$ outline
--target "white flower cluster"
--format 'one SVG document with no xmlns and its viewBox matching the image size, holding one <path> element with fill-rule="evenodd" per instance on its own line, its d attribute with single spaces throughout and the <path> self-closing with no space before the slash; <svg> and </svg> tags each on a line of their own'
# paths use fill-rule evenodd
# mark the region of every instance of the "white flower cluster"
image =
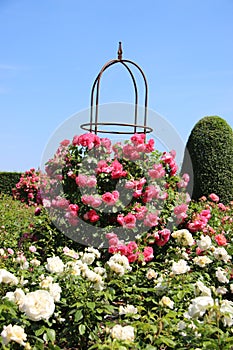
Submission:
<svg viewBox="0 0 233 350">
<path fill-rule="evenodd" d="M 190 267 L 188 265 L 186 260 L 182 259 L 181 259 L 177 262 L 173 262 L 171 270 L 174 275 L 183 274 L 189 271 L 190 269 Z"/>
<path fill-rule="evenodd" d="M 165 296 L 164 295 L 160 301 L 160 305 L 164 306 L 165 307 L 170 307 L 168 308 L 173 309 L 174 305 L 174 303 L 169 297 Z"/>
<path fill-rule="evenodd" d="M 16 303 L 18 306 L 20 311 L 25 313 L 27 317 L 31 320 L 35 321 L 39 321 L 43 319 L 48 320 L 54 312 L 55 308 L 54 299 L 51 294 L 47 291 L 43 290 L 38 290 L 25 294 L 23 290 L 19 289 L 16 289 L 15 292 L 8 292 L 5 297 Z"/>
<path fill-rule="evenodd" d="M 18 278 L 13 275 L 13 274 L 8 271 L 4 269 L 0 269 L 0 283 L 4 283 L 8 284 L 17 285 L 19 283 Z"/>
<path fill-rule="evenodd" d="M 19 344 L 20 345 L 24 346 L 27 344 L 23 341 L 25 341 L 27 337 L 27 335 L 24 331 L 24 330 L 21 326 L 9 324 L 8 326 L 4 326 L 3 330 L 1 333 L 2 341 L 4 345 L 9 345 L 7 344 L 11 341 L 13 341 Z"/>
<path fill-rule="evenodd" d="M 60 300 L 61 293 L 62 291 L 60 286 L 59 283 L 53 283 L 53 278 L 52 276 L 48 276 L 44 277 L 44 275 L 41 275 L 40 277 L 41 281 L 39 284 L 39 286 L 43 289 L 47 289 L 52 297 L 53 297 L 54 301 L 57 302 Z"/>
<path fill-rule="evenodd" d="M 135 335 L 134 334 L 134 327 L 130 326 L 122 326 L 118 324 L 116 324 L 110 331 L 110 333 L 113 339 L 124 340 L 133 342 L 134 340 Z"/>
<path fill-rule="evenodd" d="M 197 244 L 199 248 L 203 251 L 205 251 L 209 249 L 212 245 L 212 241 L 210 237 L 211 236 L 205 235 L 201 235 L 200 240 L 197 240 Z"/>
<path fill-rule="evenodd" d="M 62 260 L 58 256 L 54 256 L 50 258 L 47 258 L 47 262 L 46 266 L 45 266 L 48 271 L 52 273 L 56 273 L 59 274 L 63 272 L 64 270 L 64 264 Z"/>
<path fill-rule="evenodd" d="M 129 262 L 126 256 L 124 256 L 118 253 L 116 253 L 111 257 L 107 263 L 111 270 L 120 276 L 124 275 L 127 271 L 131 271 L 132 269 L 132 268 L 129 264 Z"/>
<path fill-rule="evenodd" d="M 194 240 L 191 233 L 186 229 L 180 229 L 182 230 L 174 231 L 171 235 L 172 237 L 176 239 L 178 243 L 182 244 L 184 246 L 192 246 L 194 244 Z"/>
<path fill-rule="evenodd" d="M 132 314 L 137 314 L 138 311 L 136 306 L 135 308 L 133 305 L 129 305 L 129 304 L 125 306 L 125 307 L 121 305 L 119 307 L 119 315 Z"/>
</svg>

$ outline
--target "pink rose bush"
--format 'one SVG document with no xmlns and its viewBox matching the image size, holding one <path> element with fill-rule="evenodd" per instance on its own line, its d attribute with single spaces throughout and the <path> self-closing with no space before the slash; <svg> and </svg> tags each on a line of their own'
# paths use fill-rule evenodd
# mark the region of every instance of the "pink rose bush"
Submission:
<svg viewBox="0 0 233 350">
<path fill-rule="evenodd" d="M 109 246 L 109 252 L 120 252 L 128 257 L 130 262 L 151 261 L 154 257 L 154 249 L 163 246 L 170 240 L 171 227 L 184 222 L 190 199 L 185 190 L 189 179 L 186 173 L 181 179 L 176 172 L 178 168 L 175 159 L 175 151 L 160 153 L 154 149 L 154 139 L 146 141 L 145 134 L 136 134 L 123 143 L 119 142 L 112 144 L 110 139 L 99 137 L 91 132 L 86 134 L 74 136 L 71 142 L 67 140 L 62 141 L 53 158 L 47 162 L 43 178 L 44 184 L 42 188 L 43 205 L 46 207 L 56 226 L 73 239 L 86 245 Z M 115 242 L 112 246 L 113 238 L 108 241 L 108 233 L 113 232 Z M 135 244 L 135 249 L 131 249 L 131 244 Z"/>
<path fill-rule="evenodd" d="M 34 205 L 41 204 L 41 199 L 39 190 L 40 180 L 40 172 L 35 170 L 36 169 L 32 168 L 31 169 L 22 174 L 20 180 L 12 191 L 13 195 L 14 198 L 19 200 L 24 203 L 30 205 Z"/>
</svg>

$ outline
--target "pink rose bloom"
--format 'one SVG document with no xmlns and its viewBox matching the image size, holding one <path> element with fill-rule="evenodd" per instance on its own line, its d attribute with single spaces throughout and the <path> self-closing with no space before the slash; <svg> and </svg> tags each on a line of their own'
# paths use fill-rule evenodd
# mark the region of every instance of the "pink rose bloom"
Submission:
<svg viewBox="0 0 233 350">
<path fill-rule="evenodd" d="M 226 211 L 227 209 L 227 207 L 222 203 L 218 203 L 218 208 L 223 211 Z"/>
<path fill-rule="evenodd" d="M 56 208 L 64 209 L 68 208 L 69 204 L 69 201 L 64 198 L 58 198 L 53 200 L 52 201 L 52 206 Z"/>
<path fill-rule="evenodd" d="M 91 188 L 92 187 L 96 187 L 97 181 L 96 177 L 94 175 L 92 176 L 87 177 L 87 181 L 86 183 L 87 187 Z"/>
<path fill-rule="evenodd" d="M 125 217 L 121 214 L 120 213 L 117 217 L 117 222 L 121 225 L 126 228 L 132 229 L 135 228 L 136 222 L 136 218 L 133 214 L 129 213 L 125 216 Z"/>
<path fill-rule="evenodd" d="M 83 195 L 81 198 L 81 199 L 83 203 L 92 207 L 95 208 L 99 207 L 102 203 L 102 202 L 101 198 L 97 197 L 98 196 L 87 195 Z"/>
<path fill-rule="evenodd" d="M 66 139 L 64 140 L 61 142 L 60 141 L 60 145 L 64 146 L 68 146 L 70 143 L 70 141 Z"/>
<path fill-rule="evenodd" d="M 161 158 L 162 161 L 167 164 L 171 164 L 170 163 L 173 159 L 173 155 L 172 157 L 171 153 L 167 152 L 163 152 L 163 154 Z"/>
<path fill-rule="evenodd" d="M 109 245 L 112 246 L 117 246 L 119 242 L 119 241 L 118 237 L 114 237 L 110 239 L 109 240 Z"/>
<path fill-rule="evenodd" d="M 218 203 L 219 202 L 219 198 L 216 194 L 212 193 L 209 195 L 209 198 L 214 202 Z"/>
<path fill-rule="evenodd" d="M 11 255 L 15 254 L 14 253 L 14 250 L 10 248 L 7 248 L 8 253 Z"/>
<path fill-rule="evenodd" d="M 111 153 L 111 140 L 107 138 L 101 138 L 100 141 L 101 147 L 102 145 L 105 149 L 106 148 L 107 153 Z"/>
<path fill-rule="evenodd" d="M 130 254 L 137 251 L 138 247 L 137 243 L 134 241 L 130 241 L 127 245 L 127 253 Z"/>
<path fill-rule="evenodd" d="M 74 146 L 78 145 L 79 143 L 79 136 L 77 135 L 76 134 L 73 138 L 72 143 Z"/>
<path fill-rule="evenodd" d="M 115 238 L 117 238 L 117 235 L 113 232 L 109 232 L 111 233 L 108 233 L 104 236 L 108 239 Z"/>
<path fill-rule="evenodd" d="M 145 226 L 150 227 L 157 226 L 158 224 L 158 218 L 157 214 L 151 213 L 149 213 L 144 220 L 144 224 Z"/>
<path fill-rule="evenodd" d="M 87 177 L 85 175 L 79 174 L 76 178 L 75 180 L 77 185 L 80 187 L 85 187 L 87 182 Z"/>
<path fill-rule="evenodd" d="M 133 189 L 135 186 L 135 182 L 133 181 L 127 181 L 125 184 L 125 188 L 128 189 Z"/>
<path fill-rule="evenodd" d="M 169 241 L 170 237 L 170 230 L 168 229 L 165 229 L 161 230 L 157 232 L 153 235 L 155 239 L 156 244 L 159 246 L 163 246 Z"/>
<path fill-rule="evenodd" d="M 76 204 L 70 204 L 69 206 L 69 210 L 74 212 L 77 213 L 79 209 L 79 206 Z"/>
<path fill-rule="evenodd" d="M 117 253 L 118 251 L 118 250 L 117 246 L 111 246 L 108 248 L 108 252 L 111 254 Z"/>
<path fill-rule="evenodd" d="M 133 263 L 133 262 L 137 261 L 139 254 L 139 252 L 135 252 L 137 253 L 134 253 L 127 255 L 127 260 L 128 258 L 129 263 Z"/>
<path fill-rule="evenodd" d="M 96 172 L 97 174 L 102 173 L 111 173 L 111 172 L 113 168 L 110 166 L 108 164 L 105 160 L 100 160 L 97 165 Z"/>
<path fill-rule="evenodd" d="M 143 144 L 140 144 L 135 147 L 135 151 L 140 152 L 146 152 L 146 146 L 143 142 Z"/>
<path fill-rule="evenodd" d="M 93 148 L 95 146 L 99 146 L 100 144 L 100 138 L 96 135 L 92 133 L 85 133 L 87 134 L 80 135 L 78 139 L 79 144 L 83 146 L 88 148 L 89 150 Z"/>
<path fill-rule="evenodd" d="M 152 139 L 150 139 L 146 145 L 146 153 L 150 153 L 150 152 L 154 151 L 154 140 Z"/>
<path fill-rule="evenodd" d="M 214 237 L 214 238 L 217 243 L 219 246 L 223 246 L 227 245 L 227 241 L 226 237 L 222 234 L 219 234 Z"/>
<path fill-rule="evenodd" d="M 93 210 L 91 210 L 84 215 L 84 219 L 87 220 L 88 220 L 93 223 L 99 220 L 100 217 L 99 216 L 96 212 L 96 211 L 92 209 Z"/>
<path fill-rule="evenodd" d="M 151 247 L 145 247 L 143 252 L 144 260 L 147 262 L 151 261 L 154 257 L 153 252 L 153 248 Z"/>
<path fill-rule="evenodd" d="M 127 254 L 127 246 L 123 244 L 119 244 L 117 247 L 118 250 L 121 254 L 126 256 Z"/>
<path fill-rule="evenodd" d="M 153 169 L 149 170 L 148 172 L 150 177 L 154 179 L 158 179 L 163 177 L 165 174 L 165 170 L 162 164 L 161 163 L 159 164 L 154 164 Z"/>
<path fill-rule="evenodd" d="M 137 207 L 138 206 L 134 207 L 134 209 L 136 212 L 136 214 L 135 215 L 138 220 L 143 220 L 148 210 L 145 206 L 139 206 Z"/>
<path fill-rule="evenodd" d="M 111 193 L 112 192 L 107 192 L 102 195 L 102 199 L 104 203 L 105 202 L 108 205 L 115 205 L 116 202 L 119 198 L 119 193 L 118 191 L 114 191 Z"/>
<path fill-rule="evenodd" d="M 143 144 L 145 140 L 145 136 L 147 136 L 143 133 L 144 134 L 139 134 L 135 133 L 131 138 L 130 140 L 131 140 L 134 145 L 136 145 Z"/>
<path fill-rule="evenodd" d="M 35 250 L 37 250 L 35 246 L 30 246 L 29 249 L 29 251 L 33 253 L 37 251 Z"/>
<path fill-rule="evenodd" d="M 122 165 L 118 160 L 114 160 L 111 165 L 112 169 L 111 175 L 113 179 L 116 179 L 121 177 L 125 177 L 127 174 L 127 172 L 123 170 L 123 166 Z"/>
</svg>

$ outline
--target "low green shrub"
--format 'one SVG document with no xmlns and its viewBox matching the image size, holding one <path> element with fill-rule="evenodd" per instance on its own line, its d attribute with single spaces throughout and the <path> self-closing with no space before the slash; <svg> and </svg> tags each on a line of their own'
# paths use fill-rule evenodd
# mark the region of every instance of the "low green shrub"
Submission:
<svg viewBox="0 0 233 350">
<path fill-rule="evenodd" d="M 12 190 L 19 181 L 20 179 L 21 173 L 17 172 L 0 172 L 0 193 L 2 194 L 6 194 L 10 195 L 12 194 Z"/>
</svg>

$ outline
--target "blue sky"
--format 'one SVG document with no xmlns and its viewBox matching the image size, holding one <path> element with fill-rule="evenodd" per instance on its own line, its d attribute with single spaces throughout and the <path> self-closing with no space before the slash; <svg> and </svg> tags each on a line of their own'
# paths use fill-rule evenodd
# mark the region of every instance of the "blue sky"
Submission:
<svg viewBox="0 0 233 350">
<path fill-rule="evenodd" d="M 193 127 L 198 120 L 207 115 L 220 115 L 233 127 L 233 0 L 142 0 L 94 1 L 64 0 L 0 0 L 0 114 L 1 118 L 0 139 L 0 171 L 23 171 L 32 167 L 39 168 L 43 151 L 56 128 L 68 118 L 78 112 L 89 107 L 91 86 L 98 72 L 105 62 L 116 57 L 118 42 L 123 41 L 124 58 L 131 59 L 140 65 L 146 74 L 149 86 L 149 107 L 165 118 L 179 133 L 185 143 Z M 101 86 L 101 103 L 114 102 L 133 102 L 132 86 L 126 73 L 121 70 L 112 68 L 106 75 Z"/>
</svg>

